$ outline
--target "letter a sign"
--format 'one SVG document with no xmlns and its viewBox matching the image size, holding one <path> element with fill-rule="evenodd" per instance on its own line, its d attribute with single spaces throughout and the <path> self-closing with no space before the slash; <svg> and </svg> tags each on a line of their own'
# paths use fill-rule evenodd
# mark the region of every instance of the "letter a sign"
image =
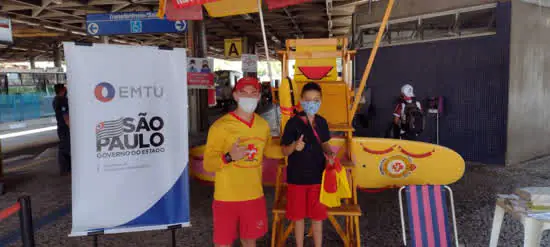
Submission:
<svg viewBox="0 0 550 247">
<path fill-rule="evenodd" d="M 232 39 L 225 39 L 225 43 L 224 47 L 225 53 L 225 57 L 241 57 L 242 52 L 243 48 L 243 39 L 241 38 L 234 38 Z"/>
</svg>

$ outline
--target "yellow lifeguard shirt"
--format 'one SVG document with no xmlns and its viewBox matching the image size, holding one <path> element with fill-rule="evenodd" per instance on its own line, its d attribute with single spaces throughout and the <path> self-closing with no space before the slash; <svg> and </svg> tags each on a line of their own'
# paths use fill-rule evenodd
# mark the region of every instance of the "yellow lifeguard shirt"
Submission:
<svg viewBox="0 0 550 247">
<path fill-rule="evenodd" d="M 220 201 L 244 201 L 256 199 L 263 196 L 262 177 L 262 164 L 265 146 L 269 143 L 271 138 L 269 124 L 256 113 L 250 123 L 240 119 L 235 113 L 230 113 L 220 118 L 210 127 L 205 150 L 203 164 L 205 170 L 209 172 L 215 172 L 215 186 L 214 199 Z M 244 146 L 248 149 L 245 157 L 241 160 L 231 162 L 227 164 L 224 161 L 223 156 L 230 150 L 238 138 L 240 142 L 240 146 Z"/>
</svg>

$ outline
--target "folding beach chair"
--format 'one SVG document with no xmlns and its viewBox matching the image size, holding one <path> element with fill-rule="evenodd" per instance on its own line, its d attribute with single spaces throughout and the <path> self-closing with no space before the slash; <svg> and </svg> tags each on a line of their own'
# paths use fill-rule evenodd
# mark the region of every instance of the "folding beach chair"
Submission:
<svg viewBox="0 0 550 247">
<path fill-rule="evenodd" d="M 448 208 L 446 195 L 449 194 L 454 232 L 454 243 L 456 247 L 459 247 L 453 196 L 452 191 L 448 186 L 434 185 L 413 185 L 401 187 L 399 191 L 399 198 L 402 228 L 404 246 L 407 246 L 407 240 L 406 227 L 402 195 L 404 191 L 406 197 L 408 214 L 408 221 L 411 246 L 416 247 L 450 247 L 453 243 L 450 232 L 449 225 Z"/>
</svg>

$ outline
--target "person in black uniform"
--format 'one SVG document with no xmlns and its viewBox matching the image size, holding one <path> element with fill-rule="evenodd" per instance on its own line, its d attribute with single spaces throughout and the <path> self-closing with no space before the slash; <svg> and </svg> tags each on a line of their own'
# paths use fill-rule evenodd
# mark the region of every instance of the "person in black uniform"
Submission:
<svg viewBox="0 0 550 247">
<path fill-rule="evenodd" d="M 57 122 L 57 131 L 60 142 L 58 148 L 58 162 L 60 169 L 60 174 L 64 176 L 64 175 L 68 175 L 71 171 L 70 132 L 69 112 L 68 99 L 66 95 L 67 91 L 65 86 L 62 84 L 56 84 L 54 88 L 56 95 L 54 99 L 52 104 L 54 109 Z"/>
</svg>

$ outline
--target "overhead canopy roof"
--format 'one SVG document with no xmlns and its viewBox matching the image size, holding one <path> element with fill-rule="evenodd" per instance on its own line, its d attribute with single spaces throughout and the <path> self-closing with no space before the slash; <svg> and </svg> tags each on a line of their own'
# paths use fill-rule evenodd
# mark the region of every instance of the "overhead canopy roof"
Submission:
<svg viewBox="0 0 550 247">
<path fill-rule="evenodd" d="M 409 1 L 396 1 L 385 33 L 381 45 L 394 45 L 427 41 L 461 38 L 485 35 L 493 35 L 496 31 L 496 9 L 498 0 L 413 0 Z M 371 47 L 373 43 L 386 7 L 389 0 L 382 0 L 371 4 L 367 4 L 357 7 L 356 22 L 356 47 Z"/>
<path fill-rule="evenodd" d="M 117 12 L 154 11 L 158 8 L 158 0 L 0 0 L 0 14 L 11 17 L 14 37 L 14 43 L 10 45 L 0 45 L 0 61 L 23 61 L 35 56 L 35 60 L 53 60 L 53 47 L 58 46 L 60 41 L 70 41 L 101 42 L 101 37 L 87 36 L 85 29 L 86 14 Z M 278 48 L 283 45 L 285 39 L 294 38 L 320 38 L 345 35 L 349 32 L 351 24 L 351 17 L 356 5 L 366 3 L 370 0 L 314 0 L 309 3 L 305 3 L 271 11 L 264 10 L 264 16 L 270 48 Z M 258 13 L 211 19 L 205 19 L 209 49 L 209 54 L 216 56 L 221 56 L 223 49 L 223 38 L 245 37 L 261 43 L 262 39 Z M 186 47 L 186 34 L 143 34 L 110 37 L 110 42 L 137 45 L 165 45 L 175 47 Z"/>
</svg>

